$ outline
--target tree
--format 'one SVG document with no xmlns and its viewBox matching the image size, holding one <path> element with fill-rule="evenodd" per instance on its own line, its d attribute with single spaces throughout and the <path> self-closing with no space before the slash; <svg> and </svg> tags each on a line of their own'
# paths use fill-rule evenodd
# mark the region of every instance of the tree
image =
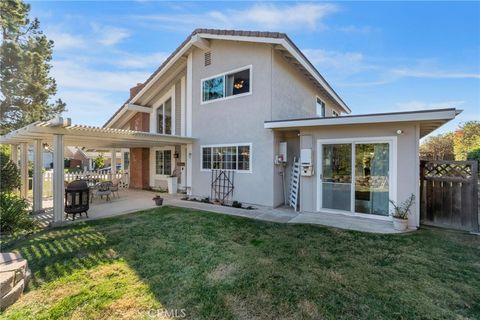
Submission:
<svg viewBox="0 0 480 320">
<path fill-rule="evenodd" d="M 467 160 L 476 160 L 480 162 L 480 147 L 476 149 L 472 151 L 470 151 L 467 155 Z"/>
<path fill-rule="evenodd" d="M 468 153 L 477 149 L 480 148 L 480 121 L 469 121 L 461 125 L 458 130 L 455 131 L 454 142 L 454 146 L 455 160 L 466 160 Z"/>
<path fill-rule="evenodd" d="M 30 9 L 30 5 L 24 3 L 20 0 L 1 0 L 0 5 L 0 22 L 2 37 L 0 48 L 0 135 L 39 120 L 47 120 L 64 111 L 65 105 L 60 98 L 52 103 L 51 99 L 57 92 L 56 82 L 50 75 L 53 41 L 47 39 L 40 29 L 39 19 L 30 20 L 28 16 Z"/>
<path fill-rule="evenodd" d="M 454 134 L 451 132 L 427 138 L 420 146 L 420 155 L 421 159 L 428 160 L 454 160 Z"/>
<path fill-rule="evenodd" d="M 20 173 L 18 169 L 16 164 L 10 160 L 9 155 L 4 148 L 0 148 L 0 193 L 9 193 L 14 191 L 20 187 Z"/>
<path fill-rule="evenodd" d="M 95 169 L 99 169 L 104 167 L 105 163 L 105 159 L 102 153 L 98 155 L 97 156 L 94 160 L 95 168 Z"/>
</svg>

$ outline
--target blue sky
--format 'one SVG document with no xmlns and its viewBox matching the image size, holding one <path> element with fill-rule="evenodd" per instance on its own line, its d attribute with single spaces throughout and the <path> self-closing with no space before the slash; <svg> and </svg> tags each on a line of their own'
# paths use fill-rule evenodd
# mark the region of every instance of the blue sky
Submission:
<svg viewBox="0 0 480 320">
<path fill-rule="evenodd" d="M 247 2 L 154 2 L 147 1 L 123 2 L 41 2 L 33 1 L 30 16 L 39 18 L 43 29 L 49 38 L 55 41 L 52 75 L 57 79 L 58 96 L 66 102 L 68 110 L 65 114 L 75 123 L 102 125 L 128 96 L 129 88 L 139 82 L 143 82 L 186 37 L 194 28 L 203 27 L 286 32 L 336 90 L 355 114 L 453 107 L 465 110 L 456 120 L 433 133 L 439 133 L 452 130 L 461 122 L 480 118 L 480 4 L 476 2 L 393 2 L 275 2 L 271 3 Z"/>
</svg>

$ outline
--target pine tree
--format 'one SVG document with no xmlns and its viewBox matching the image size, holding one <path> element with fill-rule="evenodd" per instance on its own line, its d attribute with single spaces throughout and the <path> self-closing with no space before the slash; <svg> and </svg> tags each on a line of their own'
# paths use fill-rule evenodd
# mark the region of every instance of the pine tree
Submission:
<svg viewBox="0 0 480 320">
<path fill-rule="evenodd" d="M 0 135 L 10 131 L 17 129 L 38 120 L 47 120 L 64 111 L 65 103 L 60 99 L 52 101 L 57 91 L 56 82 L 50 75 L 53 41 L 47 39 L 41 30 L 38 19 L 29 20 L 30 5 L 24 3 L 20 0 L 1 0 L 0 5 L 0 24 L 2 35 L 0 49 Z"/>
</svg>

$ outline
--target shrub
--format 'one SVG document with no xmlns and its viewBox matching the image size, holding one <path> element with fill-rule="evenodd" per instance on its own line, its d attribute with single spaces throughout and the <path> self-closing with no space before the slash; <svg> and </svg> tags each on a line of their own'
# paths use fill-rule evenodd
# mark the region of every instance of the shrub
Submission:
<svg viewBox="0 0 480 320">
<path fill-rule="evenodd" d="M 467 155 L 467 160 L 475 160 L 480 161 L 480 148 L 477 148 L 477 149 L 470 151 Z"/>
<path fill-rule="evenodd" d="M 415 199 L 415 195 L 411 194 L 408 198 L 401 203 L 397 205 L 393 200 L 389 200 L 392 204 L 394 208 L 394 210 L 392 214 L 393 217 L 399 219 L 404 219 L 404 220 L 408 219 L 408 215 L 410 214 L 410 209 L 411 207 L 414 203 Z"/>
<path fill-rule="evenodd" d="M 2 193 L 11 192 L 19 188 L 20 186 L 20 173 L 18 169 L 16 164 L 10 160 L 8 154 L 4 152 L 0 152 L 0 185 Z"/>
<path fill-rule="evenodd" d="M 38 226 L 38 222 L 30 217 L 28 211 L 29 203 L 17 194 L 1 192 L 0 195 L 0 231 L 4 234 L 14 234 L 20 232 L 24 232 L 33 231 Z"/>
<path fill-rule="evenodd" d="M 233 201 L 232 206 L 232 207 L 237 208 L 242 208 L 242 203 L 237 201 Z"/>
</svg>

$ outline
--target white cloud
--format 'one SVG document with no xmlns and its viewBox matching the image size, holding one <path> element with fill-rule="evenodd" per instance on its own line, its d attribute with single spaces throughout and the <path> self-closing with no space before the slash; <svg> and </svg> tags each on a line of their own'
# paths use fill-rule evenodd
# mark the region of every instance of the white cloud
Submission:
<svg viewBox="0 0 480 320">
<path fill-rule="evenodd" d="M 113 95 L 103 92 L 92 90 L 86 90 L 76 89 L 74 90 L 59 88 L 59 95 L 67 104 L 67 111 L 66 116 L 72 118 L 73 122 L 79 124 L 84 124 L 98 126 L 103 125 L 106 121 L 125 100 L 125 97 L 118 95 Z"/>
<path fill-rule="evenodd" d="M 86 44 L 85 40 L 82 36 L 78 35 L 74 35 L 64 32 L 50 31 L 52 32 L 48 32 L 48 38 L 54 41 L 54 48 L 57 50 L 63 50 L 73 48 L 82 48 L 86 46 Z"/>
<path fill-rule="evenodd" d="M 154 54 L 146 55 L 142 55 L 126 54 L 115 62 L 116 65 L 127 68 L 154 68 L 160 66 L 163 62 L 169 55 L 169 53 L 163 52 L 159 52 Z"/>
<path fill-rule="evenodd" d="M 345 26 L 337 27 L 336 30 L 347 33 L 355 33 L 364 34 L 374 32 L 380 31 L 378 30 L 380 29 L 369 26 L 363 26 L 347 25 L 349 26 Z"/>
<path fill-rule="evenodd" d="M 96 36 L 96 41 L 103 45 L 107 46 L 111 46 L 116 44 L 127 38 L 131 35 L 129 31 L 125 29 L 111 26 L 103 26 L 95 24 L 91 25 L 93 31 Z"/>
<path fill-rule="evenodd" d="M 393 74 L 403 77 L 428 78 L 437 79 L 469 79 L 467 78 L 476 79 L 480 79 L 480 73 L 473 73 L 452 71 L 430 70 L 420 70 L 414 69 L 404 68 L 402 69 L 396 69 L 392 70 Z"/>
<path fill-rule="evenodd" d="M 367 69 L 372 68 L 365 63 L 363 54 L 358 52 L 343 52 L 319 49 L 303 49 L 302 51 L 312 63 L 316 65 L 319 69 L 328 68 L 326 69 L 348 70 L 349 73 L 354 72 L 358 72 Z"/>
<path fill-rule="evenodd" d="M 459 100 L 445 101 L 437 102 L 429 102 L 414 100 L 412 101 L 397 103 L 397 110 L 403 111 L 410 110 L 421 110 L 436 109 L 453 108 L 457 108 L 466 103 L 465 101 Z"/>
<path fill-rule="evenodd" d="M 480 79 L 480 74 L 472 72 L 450 71 L 443 71 L 438 68 L 436 64 L 427 59 L 418 59 L 409 61 L 409 65 L 418 65 L 413 68 L 406 68 L 392 65 L 398 63 L 393 59 L 386 61 L 382 58 L 366 57 L 362 52 L 344 52 L 331 50 L 317 49 L 303 49 L 302 51 L 316 67 L 321 73 L 327 76 L 329 80 L 335 81 L 335 84 L 344 87 L 361 87 L 383 85 L 408 77 L 438 79 Z M 405 64 L 405 60 L 399 63 Z"/>
<path fill-rule="evenodd" d="M 52 75 L 56 80 L 58 85 L 63 88 L 102 91 L 115 92 L 128 92 L 129 88 L 138 82 L 142 82 L 149 76 L 149 72 L 131 71 L 112 71 L 98 70 L 98 68 L 88 66 L 69 61 L 53 61 Z"/>
<path fill-rule="evenodd" d="M 301 3 L 292 5 L 276 4 L 256 4 L 246 9 L 240 10 L 236 10 L 212 11 L 195 14 L 173 14 L 142 16 L 137 18 L 161 22 L 162 24 L 156 25 L 167 29 L 174 28 L 178 30 L 179 27 L 190 30 L 195 27 L 202 26 L 213 28 L 246 28 L 249 30 L 257 29 L 266 30 L 282 30 L 303 29 L 307 28 L 312 29 L 320 29 L 325 28 L 323 21 L 326 16 L 338 10 L 337 6 L 333 4 L 323 3 Z"/>
</svg>

